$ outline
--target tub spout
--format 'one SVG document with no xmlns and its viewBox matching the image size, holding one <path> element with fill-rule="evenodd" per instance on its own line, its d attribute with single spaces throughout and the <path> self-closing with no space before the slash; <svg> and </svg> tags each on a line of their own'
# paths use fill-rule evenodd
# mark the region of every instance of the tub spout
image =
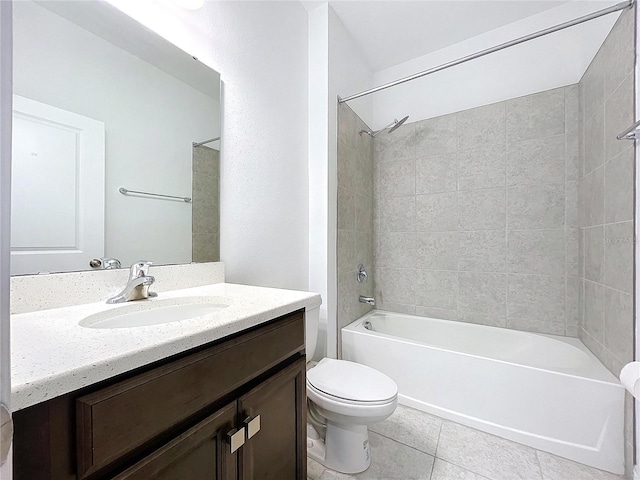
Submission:
<svg viewBox="0 0 640 480">
<path fill-rule="evenodd" d="M 375 301 L 374 297 L 368 297 L 360 295 L 359 298 L 359 302 L 361 303 L 365 303 L 372 306 L 375 306 Z"/>
</svg>

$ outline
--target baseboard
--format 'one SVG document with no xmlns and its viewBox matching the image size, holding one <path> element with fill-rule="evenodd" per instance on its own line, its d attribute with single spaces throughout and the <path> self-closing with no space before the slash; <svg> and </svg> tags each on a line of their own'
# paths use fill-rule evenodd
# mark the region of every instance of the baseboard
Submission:
<svg viewBox="0 0 640 480">
<path fill-rule="evenodd" d="M 640 480 L 640 465 L 635 465 L 633 472 L 633 480 Z"/>
</svg>

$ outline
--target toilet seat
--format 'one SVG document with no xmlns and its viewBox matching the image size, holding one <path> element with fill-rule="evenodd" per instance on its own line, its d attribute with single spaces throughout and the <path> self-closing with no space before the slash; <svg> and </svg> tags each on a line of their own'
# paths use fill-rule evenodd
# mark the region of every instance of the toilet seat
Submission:
<svg viewBox="0 0 640 480">
<path fill-rule="evenodd" d="M 386 405 L 397 400 L 397 386 L 393 380 L 386 375 L 368 366 L 348 361 L 325 358 L 307 372 L 307 385 L 314 396 L 321 397 L 332 402 L 350 405 Z"/>
</svg>

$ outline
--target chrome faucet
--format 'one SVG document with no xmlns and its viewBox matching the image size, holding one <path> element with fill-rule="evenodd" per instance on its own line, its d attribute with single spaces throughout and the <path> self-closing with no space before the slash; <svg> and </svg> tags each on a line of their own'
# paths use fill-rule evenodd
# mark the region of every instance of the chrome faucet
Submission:
<svg viewBox="0 0 640 480">
<path fill-rule="evenodd" d="M 365 303 L 372 306 L 375 306 L 375 298 L 373 297 L 369 297 L 360 295 L 359 298 L 359 302 L 361 303 Z"/>
<path fill-rule="evenodd" d="M 140 261 L 133 264 L 130 269 L 129 278 L 127 284 L 121 293 L 107 300 L 107 304 L 112 304 L 144 299 L 157 296 L 157 293 L 149 291 L 149 287 L 155 282 L 155 277 L 148 275 L 148 271 L 153 262 L 147 261 Z"/>
</svg>

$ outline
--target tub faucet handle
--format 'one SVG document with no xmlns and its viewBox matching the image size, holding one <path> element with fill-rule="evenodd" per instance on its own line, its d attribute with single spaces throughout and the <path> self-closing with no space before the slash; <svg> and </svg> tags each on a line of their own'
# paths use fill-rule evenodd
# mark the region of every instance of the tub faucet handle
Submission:
<svg viewBox="0 0 640 480">
<path fill-rule="evenodd" d="M 360 283 L 366 283 L 368 279 L 368 275 L 363 264 L 359 264 L 357 268 L 356 276 L 356 280 Z"/>
</svg>

